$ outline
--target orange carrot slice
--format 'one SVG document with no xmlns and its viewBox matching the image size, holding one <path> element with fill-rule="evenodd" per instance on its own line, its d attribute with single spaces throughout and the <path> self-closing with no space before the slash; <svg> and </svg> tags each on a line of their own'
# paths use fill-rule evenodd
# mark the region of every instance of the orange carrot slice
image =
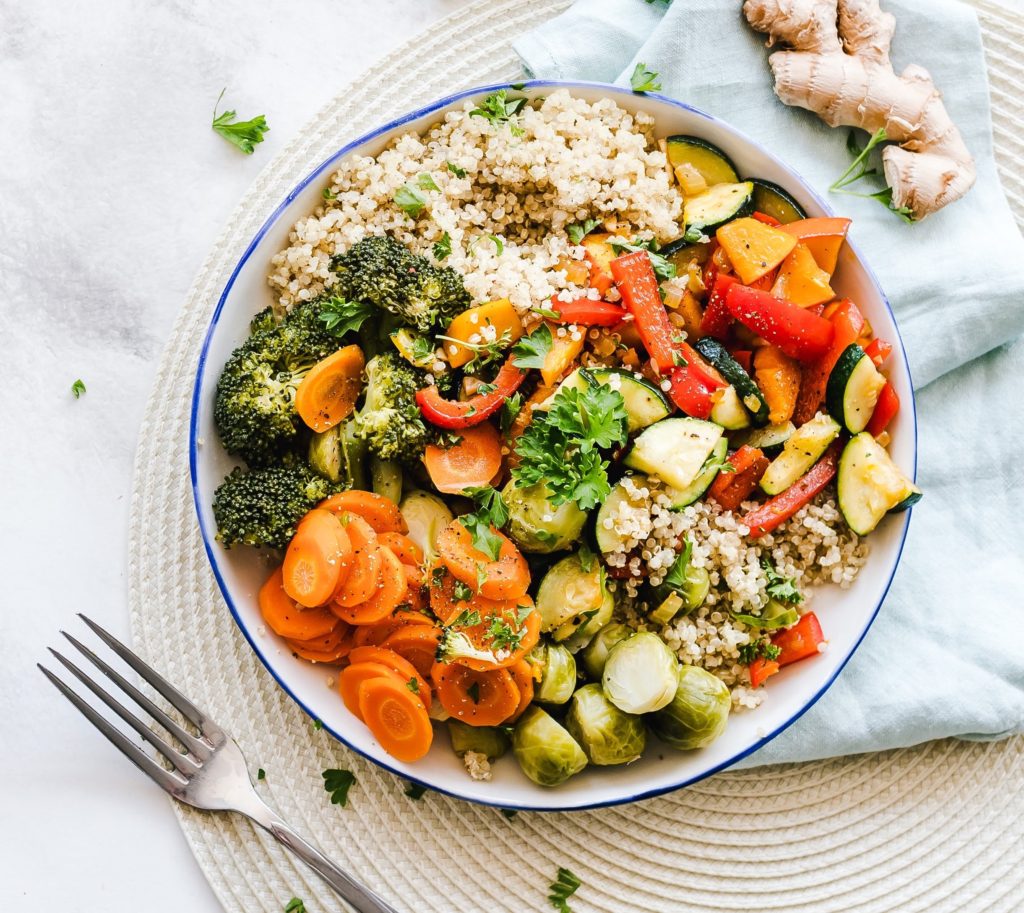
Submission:
<svg viewBox="0 0 1024 913">
<path fill-rule="evenodd" d="M 427 710 L 405 686 L 390 678 L 373 677 L 363 681 L 358 690 L 359 709 L 364 721 L 377 740 L 388 753 L 402 762 L 413 762 L 428 754 L 432 743 L 433 731 Z"/>
<path fill-rule="evenodd" d="M 329 512 L 315 509 L 308 512 L 301 522 L 287 549 L 282 569 L 285 589 L 289 596 L 301 605 L 309 607 L 322 605 L 330 600 L 341 578 L 341 570 L 346 565 L 338 518 Z"/>
<path fill-rule="evenodd" d="M 360 625 L 354 628 L 353 639 L 353 647 L 370 646 L 380 646 L 387 637 L 400 628 L 408 625 L 417 626 L 430 626 L 434 623 L 423 613 L 416 611 L 396 611 L 393 615 L 374 624 Z"/>
<path fill-rule="evenodd" d="M 518 706 L 512 714 L 505 722 L 510 723 L 518 719 L 533 700 L 535 680 L 533 674 L 533 667 L 524 659 L 507 668 L 520 692 L 520 700 Z"/>
<path fill-rule="evenodd" d="M 431 674 L 441 706 L 452 716 L 469 725 L 480 726 L 492 726 L 499 725 L 516 711 L 520 702 L 520 693 L 510 672 L 505 669 L 497 669 L 484 672 L 476 672 L 463 665 L 439 663 L 433 665 Z"/>
<path fill-rule="evenodd" d="M 364 602 L 372 596 L 379 582 L 381 563 L 380 551 L 377 542 L 377 534 L 365 520 L 351 513 L 343 513 L 339 516 L 348 535 L 352 548 L 351 564 L 347 574 L 334 593 L 335 606 L 350 607 Z"/>
<path fill-rule="evenodd" d="M 338 514 L 346 512 L 358 515 L 364 520 L 378 533 L 394 532 L 404 534 L 408 532 L 408 526 L 398 507 L 391 500 L 373 492 L 352 489 L 334 495 L 321 502 L 318 507 Z"/>
<path fill-rule="evenodd" d="M 339 621 L 335 629 L 323 637 L 303 641 L 291 639 L 287 639 L 288 646 L 296 655 L 311 662 L 332 665 L 340 663 L 348 654 L 354 645 L 353 629 L 344 622 Z"/>
<path fill-rule="evenodd" d="M 363 388 L 362 373 L 366 363 L 362 351 L 357 345 L 349 345 L 320 361 L 307 373 L 295 392 L 295 407 L 300 417 L 307 426 L 317 432 L 326 431 L 348 417 L 354 410 L 356 402 Z"/>
<path fill-rule="evenodd" d="M 362 719 L 358 701 L 358 693 L 360 685 L 369 678 L 380 677 L 390 677 L 396 680 L 401 681 L 397 673 L 380 663 L 370 662 L 351 663 L 341 671 L 338 682 L 339 692 L 347 709 L 360 719 Z"/>
<path fill-rule="evenodd" d="M 261 613 L 268 626 L 279 636 L 299 640 L 308 640 L 327 635 L 336 627 L 338 620 L 330 610 L 322 608 L 303 609 L 286 592 L 283 585 L 283 576 L 281 568 L 277 568 L 259 591 L 258 602 Z"/>
<path fill-rule="evenodd" d="M 407 580 L 403 566 L 397 557 L 389 549 L 377 547 L 380 563 L 380 568 L 376 588 L 368 599 L 353 606 L 348 606 L 335 602 L 334 613 L 345 621 L 355 625 L 370 624 L 381 620 L 391 615 L 404 597 L 407 589 Z"/>
<path fill-rule="evenodd" d="M 457 518 L 440 532 L 437 547 L 440 557 L 452 575 L 464 583 L 478 589 L 480 595 L 490 599 L 515 599 L 526 594 L 530 581 L 529 567 L 520 551 L 509 539 L 497 530 L 493 530 L 502 540 L 497 560 L 491 560 L 489 556 L 473 546 L 471 534 Z"/>
<path fill-rule="evenodd" d="M 401 681 L 409 686 L 409 690 L 421 699 L 425 707 L 429 709 L 432 697 L 432 690 L 426 678 L 422 676 L 410 662 L 391 650 L 383 647 L 365 646 L 354 649 L 350 654 L 350 661 L 354 664 L 364 662 L 372 662 L 381 664 L 396 674 Z"/>
<path fill-rule="evenodd" d="M 501 439 L 497 428 L 488 421 L 478 425 L 460 430 L 457 444 L 444 448 L 434 445 L 428 445 L 422 458 L 432 482 L 440 492 L 458 494 L 468 487 L 486 486 L 501 469 Z"/>
<path fill-rule="evenodd" d="M 391 650 L 411 663 L 423 678 L 429 678 L 442 632 L 439 627 L 416 624 L 405 624 L 398 627 L 382 642 L 381 646 Z"/>
<path fill-rule="evenodd" d="M 406 535 L 396 532 L 384 532 L 378 534 L 378 543 L 383 547 L 391 549 L 403 564 L 418 568 L 422 566 L 424 559 L 424 554 L 419 545 Z"/>
</svg>

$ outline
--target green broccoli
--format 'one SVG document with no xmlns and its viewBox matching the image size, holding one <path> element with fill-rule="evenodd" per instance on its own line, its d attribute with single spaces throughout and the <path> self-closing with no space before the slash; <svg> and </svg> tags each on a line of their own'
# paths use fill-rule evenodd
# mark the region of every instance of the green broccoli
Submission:
<svg viewBox="0 0 1024 913">
<path fill-rule="evenodd" d="M 320 501 L 342 488 L 316 474 L 307 464 L 296 458 L 289 458 L 283 466 L 248 470 L 236 467 L 219 486 L 214 495 L 213 510 L 218 529 L 217 538 L 227 547 L 240 543 L 261 547 L 285 548 L 294 535 L 298 521 Z"/>
<path fill-rule="evenodd" d="M 417 462 L 433 436 L 423 420 L 415 396 L 417 391 L 427 385 L 424 373 L 406 363 L 396 351 L 374 356 L 366 366 L 367 383 L 364 403 L 355 415 L 355 434 L 366 441 L 372 453 L 384 460 L 397 460 L 407 463 Z"/>
<path fill-rule="evenodd" d="M 414 254 L 392 237 L 384 236 L 366 238 L 332 260 L 331 268 L 338 276 L 338 288 L 347 298 L 368 302 L 400 318 L 423 332 L 430 332 L 437 324 L 445 324 L 470 307 L 471 301 L 460 274 L 450 267 L 438 267 L 425 258 Z"/>
<path fill-rule="evenodd" d="M 270 466 L 284 453 L 295 449 L 301 442 L 297 440 L 304 427 L 294 407 L 295 392 L 308 371 L 319 361 L 337 350 L 340 342 L 327 328 L 320 315 L 324 302 L 317 300 L 298 305 L 278 323 L 267 310 L 260 313 L 253 320 L 253 333 L 231 356 L 221 373 L 214 403 L 214 421 L 226 449 L 253 466 Z"/>
</svg>

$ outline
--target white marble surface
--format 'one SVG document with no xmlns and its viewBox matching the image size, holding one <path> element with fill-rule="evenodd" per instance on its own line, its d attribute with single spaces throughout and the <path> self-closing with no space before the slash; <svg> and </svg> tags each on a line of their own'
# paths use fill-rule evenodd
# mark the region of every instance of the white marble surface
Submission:
<svg viewBox="0 0 1024 913">
<path fill-rule="evenodd" d="M 467 0 L 294 0 L 288 3 L 245 0 L 0 0 L 0 351 L 5 372 L 0 423 L 0 553 L 5 584 L 0 601 L 0 847 L 0 910 L 175 913 L 219 909 L 176 824 L 167 801 L 78 716 L 33 668 L 62 626 L 74 630 L 73 612 L 85 611 L 117 633 L 126 633 L 126 539 L 131 470 L 137 430 L 160 352 L 194 274 L 236 202 L 266 162 L 340 88 L 384 54 Z M 212 105 L 225 85 L 225 101 L 244 118 L 264 112 L 272 129 L 252 157 L 244 156 L 209 130 Z M 80 376 L 88 392 L 76 402 L 69 390 Z"/>
</svg>

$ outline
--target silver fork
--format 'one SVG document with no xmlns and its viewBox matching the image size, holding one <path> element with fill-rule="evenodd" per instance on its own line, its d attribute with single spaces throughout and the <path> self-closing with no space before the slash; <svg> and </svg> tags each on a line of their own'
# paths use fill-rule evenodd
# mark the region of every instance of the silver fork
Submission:
<svg viewBox="0 0 1024 913">
<path fill-rule="evenodd" d="M 197 736 L 189 732 L 89 648 L 66 632 L 60 631 L 71 644 L 181 745 L 180 749 L 151 730 L 145 722 L 129 710 L 65 656 L 51 648 L 52 655 L 133 730 L 168 760 L 175 770 L 167 769 L 90 705 L 64 681 L 40 663 L 38 668 L 125 756 L 174 798 L 201 810 L 228 810 L 242 813 L 267 831 L 320 875 L 357 913 L 398 913 L 393 907 L 353 878 L 292 829 L 257 795 L 241 750 L 230 735 L 158 673 L 102 627 L 82 614 L 78 615 L 101 640 L 199 731 Z"/>
</svg>

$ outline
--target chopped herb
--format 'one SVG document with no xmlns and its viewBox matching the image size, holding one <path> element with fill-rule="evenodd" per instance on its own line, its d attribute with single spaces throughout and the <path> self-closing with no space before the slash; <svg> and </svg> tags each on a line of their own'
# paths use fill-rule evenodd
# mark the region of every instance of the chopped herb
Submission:
<svg viewBox="0 0 1024 913">
<path fill-rule="evenodd" d="M 544 306 L 536 306 L 531 308 L 532 312 L 542 317 L 553 320 L 559 320 L 562 314 L 550 307 Z"/>
<path fill-rule="evenodd" d="M 517 810 L 513 809 L 501 808 L 501 813 L 506 819 L 511 820 L 517 815 Z"/>
<path fill-rule="evenodd" d="M 589 573 L 593 570 L 595 557 L 593 552 L 585 542 L 577 552 L 577 556 L 580 566 L 584 573 Z"/>
<path fill-rule="evenodd" d="M 455 600 L 462 602 L 468 601 L 473 596 L 473 591 L 468 585 L 461 581 L 457 581 L 454 585 L 453 594 Z"/>
<path fill-rule="evenodd" d="M 257 772 L 257 781 L 261 781 L 265 780 L 266 776 L 265 770 L 263 768 L 259 768 Z"/>
<path fill-rule="evenodd" d="M 854 158 L 850 165 L 829 188 L 830 192 L 843 193 L 879 201 L 906 222 L 911 223 L 915 221 L 910 208 L 905 206 L 897 207 L 892 204 L 892 189 L 887 187 L 872 193 L 862 193 L 845 188 L 865 177 L 878 174 L 878 168 L 868 166 L 870 154 L 875 148 L 889 140 L 884 126 L 874 133 L 863 147 L 859 147 L 854 130 L 849 130 L 846 143 L 847 149 Z"/>
<path fill-rule="evenodd" d="M 513 136 L 522 136 L 523 132 L 514 119 L 526 104 L 528 100 L 524 97 L 509 99 L 506 90 L 502 89 L 488 96 L 475 108 L 470 111 L 470 115 L 483 117 L 495 126 L 507 123 Z"/>
<path fill-rule="evenodd" d="M 217 115 L 217 108 L 226 90 L 226 87 L 220 94 L 215 105 L 212 125 L 212 129 L 243 152 L 251 155 L 254 151 L 255 145 L 263 141 L 264 134 L 269 131 L 264 114 L 247 121 L 235 122 L 236 112 L 232 109 Z"/>
<path fill-rule="evenodd" d="M 767 580 L 766 592 L 768 596 L 782 602 L 790 604 L 800 604 L 804 598 L 797 588 L 795 582 L 795 578 L 781 576 L 768 558 L 761 558 L 761 566 L 765 573 Z"/>
<path fill-rule="evenodd" d="M 686 242 L 691 244 L 706 243 L 710 242 L 710 237 L 704 233 L 703 228 L 696 226 L 689 226 L 684 233 L 683 238 Z"/>
<path fill-rule="evenodd" d="M 434 567 L 431 574 L 431 585 L 436 588 L 443 586 L 447 571 L 445 567 L 439 564 L 438 566 Z"/>
<path fill-rule="evenodd" d="M 568 226 L 566 230 L 569 238 L 574 244 L 580 244 L 585 236 L 589 234 L 602 224 L 600 220 L 596 219 L 587 219 L 582 223 L 572 224 Z"/>
<path fill-rule="evenodd" d="M 458 445 L 463 439 L 463 437 L 453 432 L 439 429 L 436 435 L 436 445 L 443 448 L 450 448 Z"/>
<path fill-rule="evenodd" d="M 558 536 L 550 531 L 540 528 L 538 528 L 532 531 L 535 538 L 537 538 L 542 544 L 551 544 L 558 540 Z"/>
<path fill-rule="evenodd" d="M 464 488 L 463 494 L 473 500 L 477 510 L 461 517 L 460 522 L 471 534 L 473 546 L 488 556 L 492 561 L 498 558 L 503 540 L 501 536 L 494 532 L 494 528 L 500 528 L 508 522 L 509 513 L 499 491 L 490 486 Z"/>
<path fill-rule="evenodd" d="M 476 395 L 489 395 L 497 390 L 497 386 L 492 383 L 481 383 L 476 389 Z"/>
<path fill-rule="evenodd" d="M 525 87 L 525 83 L 520 82 L 518 83 L 514 83 L 510 85 L 510 88 L 519 91 Z"/>
<path fill-rule="evenodd" d="M 501 238 L 494 234 L 489 234 L 477 239 L 477 241 L 487 239 L 491 240 L 495 244 L 497 255 L 499 256 L 504 252 L 504 243 Z"/>
<path fill-rule="evenodd" d="M 523 399 L 521 394 L 517 392 L 510 397 L 506 399 L 502 406 L 500 417 L 500 427 L 503 434 L 507 432 L 521 411 L 523 403 Z"/>
<path fill-rule="evenodd" d="M 630 78 L 630 83 L 634 92 L 641 92 L 658 91 L 662 89 L 661 83 L 657 81 L 659 73 L 646 69 L 646 64 L 638 61 Z"/>
<path fill-rule="evenodd" d="M 452 244 L 450 234 L 445 230 L 440 240 L 434 243 L 432 250 L 435 259 L 439 262 L 447 258 L 452 252 Z"/>
<path fill-rule="evenodd" d="M 448 171 L 458 178 L 465 178 L 467 173 L 466 170 L 449 161 L 446 164 Z"/>
<path fill-rule="evenodd" d="M 480 697 L 480 686 L 479 681 L 474 680 L 466 689 L 466 692 L 474 704 L 478 704 Z"/>
<path fill-rule="evenodd" d="M 776 659 L 781 653 L 781 648 L 773 644 L 765 638 L 762 638 L 752 642 L 740 645 L 738 649 L 739 658 L 741 662 L 748 665 L 752 663 L 757 659 L 762 657 L 767 660 L 771 661 Z"/>
<path fill-rule="evenodd" d="M 426 199 L 413 185 L 406 183 L 395 192 L 394 199 L 395 204 L 400 208 L 408 215 L 413 218 L 417 217 L 423 210 L 426 204 Z"/>
<path fill-rule="evenodd" d="M 427 787 L 417 783 L 409 782 L 404 792 L 406 796 L 416 801 L 420 800 L 427 791 Z"/>
<path fill-rule="evenodd" d="M 542 369 L 553 344 L 553 339 L 550 327 L 546 324 L 543 324 L 530 335 L 522 338 L 512 348 L 512 362 L 514 366 L 522 369 L 533 368 Z"/>
<path fill-rule="evenodd" d="M 420 692 L 418 680 L 414 677 L 412 677 L 406 682 L 406 686 L 409 691 L 415 694 L 419 694 Z"/>
<path fill-rule="evenodd" d="M 474 343 L 440 334 L 436 338 L 471 350 L 475 356 L 463 367 L 467 373 L 475 374 L 484 368 L 501 360 L 505 350 L 512 341 L 511 330 L 505 329 L 502 334 L 493 340 L 485 342 Z"/>
<path fill-rule="evenodd" d="M 495 526 L 499 528 L 503 527 L 509 520 L 509 512 L 500 492 L 491 486 L 487 485 L 476 487 L 468 487 L 463 490 L 462 494 L 474 501 L 477 507 L 476 513 L 485 517 Z"/>
<path fill-rule="evenodd" d="M 693 549 L 693 541 L 688 538 L 685 543 L 684 549 L 677 557 L 663 581 L 668 587 L 675 589 L 680 589 L 686 585 L 686 575 L 692 555 Z"/>
<path fill-rule="evenodd" d="M 462 516 L 459 520 L 471 535 L 473 547 L 487 556 L 492 561 L 497 561 L 504 539 L 495 532 L 486 518 L 474 513 Z"/>
<path fill-rule="evenodd" d="M 482 619 L 480 613 L 475 609 L 465 609 L 450 624 L 451 627 L 472 627 L 482 623 Z"/>
<path fill-rule="evenodd" d="M 484 582 L 486 582 L 488 578 L 485 565 L 479 562 L 476 567 L 477 587 L 477 591 L 481 588 Z"/>
<path fill-rule="evenodd" d="M 306 913 L 306 909 L 302 900 L 296 897 L 293 897 L 284 908 L 284 913 Z"/>
<path fill-rule="evenodd" d="M 331 794 L 331 804 L 340 804 L 343 808 L 347 805 L 349 789 L 357 782 L 355 776 L 351 771 L 343 769 L 327 769 L 322 772 L 325 790 Z"/>
<path fill-rule="evenodd" d="M 574 894 L 581 885 L 581 881 L 566 868 L 559 868 L 557 880 L 550 885 L 550 893 L 548 899 L 552 906 L 561 913 L 572 913 L 567 902 L 568 898 Z"/>
<path fill-rule="evenodd" d="M 398 604 L 395 608 L 395 612 L 403 612 L 414 611 L 414 608 L 412 604 L 408 602 L 403 602 Z"/>
<path fill-rule="evenodd" d="M 337 198 L 337 195 L 332 191 L 330 187 L 326 187 L 322 192 L 323 199 L 328 200 L 333 200 Z"/>
<path fill-rule="evenodd" d="M 315 731 L 321 731 L 323 727 L 322 721 L 318 719 L 314 719 L 312 724 Z"/>
<path fill-rule="evenodd" d="M 416 183 L 419 188 L 424 190 L 439 191 L 440 189 L 433 178 L 429 173 L 424 172 L 419 174 L 416 179 Z"/>
<path fill-rule="evenodd" d="M 634 238 L 632 242 L 626 242 L 619 238 L 611 238 L 608 242 L 616 252 L 624 251 L 633 252 L 644 250 L 648 252 L 655 274 L 664 279 L 674 278 L 677 273 L 675 265 L 665 257 L 658 253 L 659 246 L 654 239 L 646 239 Z"/>
<path fill-rule="evenodd" d="M 340 339 L 349 332 L 354 332 L 359 330 L 364 322 L 373 314 L 373 308 L 364 302 L 356 301 L 349 301 L 337 296 L 333 296 L 322 307 L 318 318 L 324 323 L 327 330 Z"/>
<path fill-rule="evenodd" d="M 523 621 L 519 621 L 518 628 L 514 627 L 506 620 L 498 616 L 494 616 L 487 630 L 486 635 L 491 642 L 492 651 L 508 650 L 513 653 L 520 645 L 525 632 L 522 628 Z M 527 616 L 531 610 L 527 608 L 526 612 Z"/>
<path fill-rule="evenodd" d="M 75 399 L 79 399 L 86 392 L 86 384 L 80 379 L 76 379 L 71 386 L 71 393 Z"/>
</svg>

